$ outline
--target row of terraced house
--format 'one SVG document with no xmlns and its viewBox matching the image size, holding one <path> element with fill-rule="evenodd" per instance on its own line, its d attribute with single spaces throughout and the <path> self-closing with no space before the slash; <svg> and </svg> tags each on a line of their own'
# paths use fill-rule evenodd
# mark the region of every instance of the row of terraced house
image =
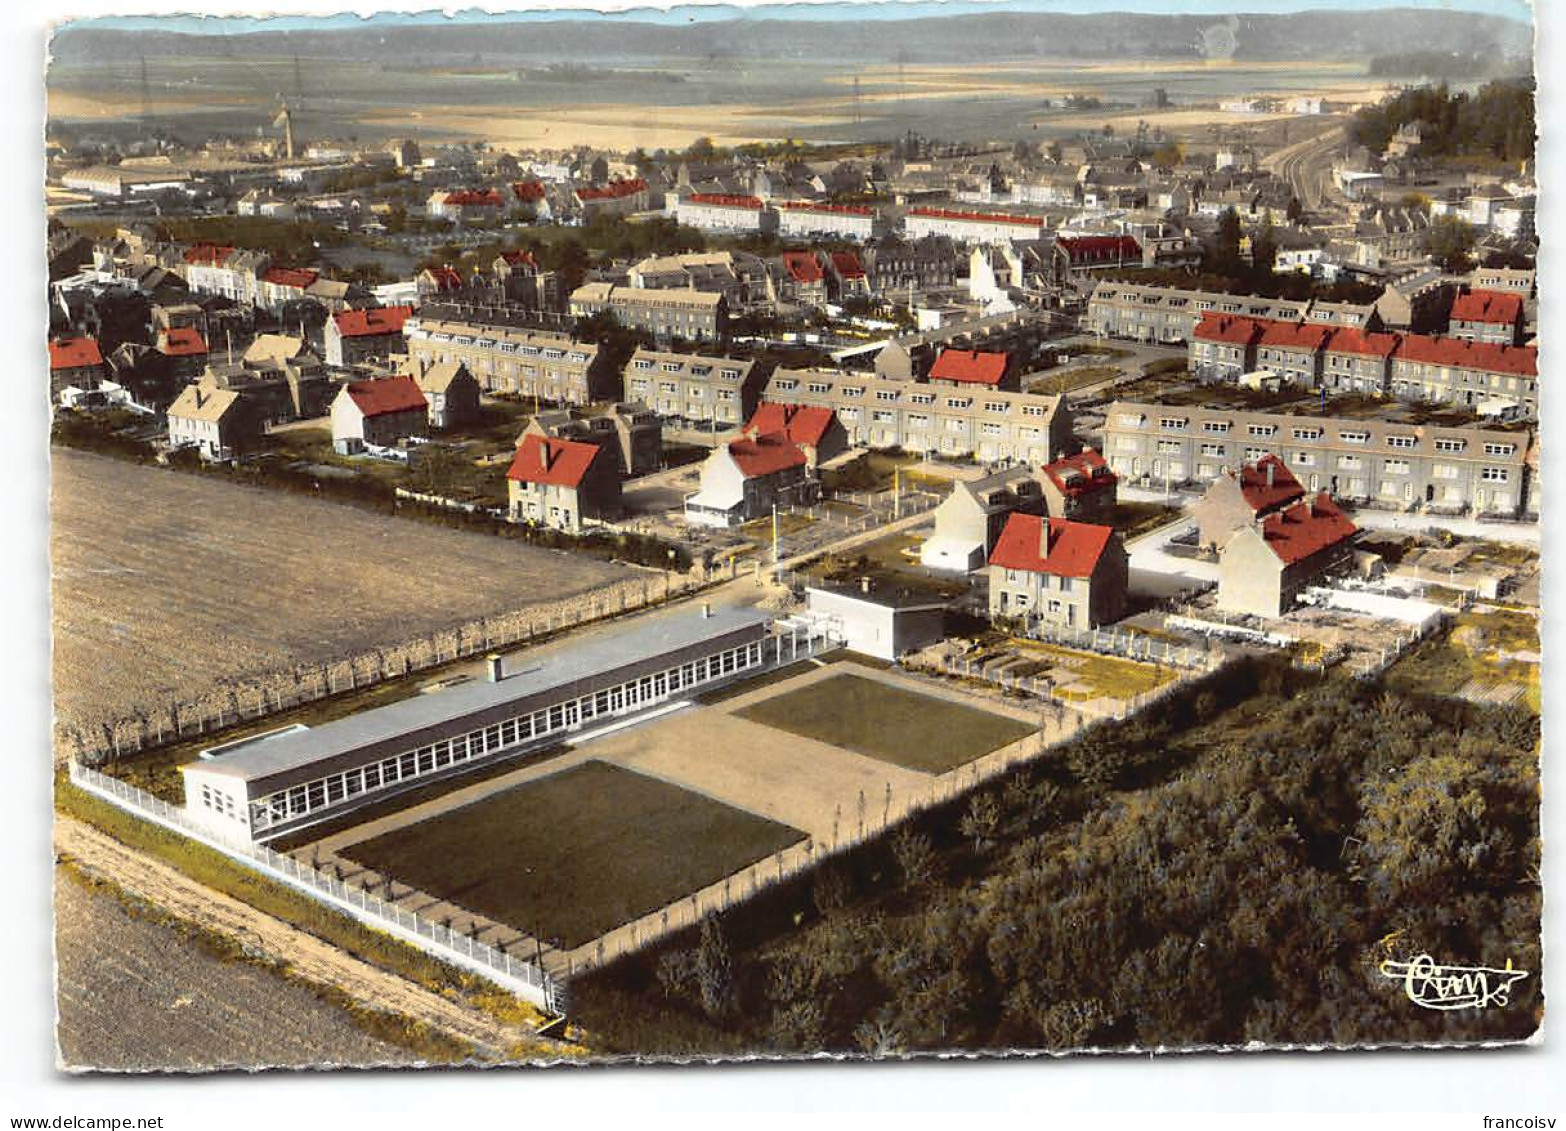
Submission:
<svg viewBox="0 0 1566 1131">
<path fill-rule="evenodd" d="M 1486 415 L 1536 415 L 1538 374 L 1536 347 L 1459 338 L 1340 329 L 1303 321 L 1280 321 L 1209 313 L 1198 324 L 1189 342 L 1189 368 L 1200 379 L 1232 382 L 1249 373 L 1264 371 L 1275 376 L 1283 385 L 1310 390 L 1394 397 L 1400 400 L 1453 405 Z"/>
<path fill-rule="evenodd" d="M 1112 470 L 1124 480 L 1160 486 L 1210 482 L 1224 471 L 1274 455 L 1284 460 L 1311 492 L 1325 491 L 1338 499 L 1432 512 L 1518 517 L 1538 515 L 1537 443 L 1526 431 L 1410 424 L 1388 421 L 1118 401 L 1108 407 L 1103 434 L 1103 452 Z"/>
</svg>

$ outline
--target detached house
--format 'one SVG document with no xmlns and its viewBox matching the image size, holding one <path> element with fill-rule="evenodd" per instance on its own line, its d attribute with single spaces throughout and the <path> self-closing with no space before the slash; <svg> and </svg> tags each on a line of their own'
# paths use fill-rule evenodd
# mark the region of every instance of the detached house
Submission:
<svg viewBox="0 0 1566 1131">
<path fill-rule="evenodd" d="M 814 470 L 822 463 L 846 451 L 849 445 L 847 434 L 834 412 L 826 408 L 769 402 L 761 404 L 742 430 L 742 435 L 752 437 L 766 434 L 781 433 L 804 450 L 810 468 Z"/>
<path fill-rule="evenodd" d="M 50 369 L 50 398 L 55 401 L 64 388 L 73 387 L 84 390 L 96 389 L 104 377 L 104 360 L 97 341 L 89 336 L 57 340 L 49 343 Z"/>
<path fill-rule="evenodd" d="M 368 361 L 383 360 L 395 354 L 405 354 L 404 325 L 413 312 L 412 306 L 401 305 L 388 307 L 341 311 L 326 322 L 324 334 L 326 361 L 329 365 L 340 368 L 349 368 Z"/>
<path fill-rule="evenodd" d="M 792 297 L 798 302 L 819 306 L 829 301 L 831 297 L 831 289 L 829 277 L 817 254 L 811 251 L 790 251 L 782 254 L 782 263 Z"/>
<path fill-rule="evenodd" d="M 1017 465 L 974 480 L 956 481 L 950 494 L 936 508 L 934 534 L 921 546 L 921 564 L 931 569 L 966 573 L 984 567 L 1009 517 L 1015 513 L 1043 514 L 1045 506 L 1041 485 L 1025 465 Z"/>
<path fill-rule="evenodd" d="M 1127 554 L 1119 535 L 1110 527 L 1026 514 L 1013 514 L 1008 520 L 990 556 L 990 617 L 1018 621 L 1029 635 L 1060 627 L 1088 629 L 1116 621 L 1124 612 L 1129 573 Z"/>
<path fill-rule="evenodd" d="M 1237 472 L 1226 469 L 1213 482 L 1201 500 L 1192 507 L 1192 513 L 1197 518 L 1199 546 L 1216 549 L 1236 530 L 1252 524 L 1260 517 L 1303 499 L 1305 491 L 1283 461 L 1275 455 L 1267 454 L 1252 464 L 1243 464 Z"/>
<path fill-rule="evenodd" d="M 406 437 L 427 437 L 429 432 L 429 407 L 424 394 L 411 375 L 351 382 L 343 386 L 330 407 L 334 448 L 341 454 L 354 454 L 369 446 L 390 447 Z"/>
<path fill-rule="evenodd" d="M 208 346 L 199 330 L 193 326 L 180 326 L 161 331 L 158 336 L 157 348 L 169 361 L 172 375 L 179 379 L 194 379 L 199 377 L 205 367 L 209 354 Z"/>
<path fill-rule="evenodd" d="M 1275 508 L 1230 533 L 1219 548 L 1218 607 L 1228 612 L 1268 618 L 1280 616 L 1292 605 L 1300 592 L 1326 574 L 1346 567 L 1352 560 L 1352 542 L 1357 529 L 1324 491 Z"/>
<path fill-rule="evenodd" d="M 1044 466 L 1040 478 L 1049 517 L 1082 520 L 1106 518 L 1116 505 L 1118 479 L 1100 453 L 1090 448 L 1084 448 L 1077 454 L 1060 458 Z"/>
<path fill-rule="evenodd" d="M 461 362 L 450 362 L 427 366 L 421 361 L 415 362 L 410 374 L 427 401 L 429 425 L 433 428 L 441 430 L 460 427 L 478 420 L 480 413 L 480 386 Z"/>
<path fill-rule="evenodd" d="M 507 473 L 510 521 L 537 524 L 579 535 L 587 525 L 617 519 L 621 512 L 621 488 L 614 451 L 607 446 L 590 442 L 557 438 L 528 433 L 523 436 Z"/>
<path fill-rule="evenodd" d="M 185 388 L 167 411 L 170 446 L 175 449 L 194 447 L 205 461 L 223 462 L 235 459 L 255 445 L 261 434 L 260 419 L 244 396 L 233 390 L 209 389 L 194 384 Z"/>
<path fill-rule="evenodd" d="M 718 447 L 702 465 L 699 491 L 685 501 L 685 518 L 691 524 L 719 527 L 735 526 L 770 514 L 774 506 L 810 505 L 820 497 L 820 482 L 812 475 L 806 451 L 782 432 L 755 434 Z"/>
</svg>

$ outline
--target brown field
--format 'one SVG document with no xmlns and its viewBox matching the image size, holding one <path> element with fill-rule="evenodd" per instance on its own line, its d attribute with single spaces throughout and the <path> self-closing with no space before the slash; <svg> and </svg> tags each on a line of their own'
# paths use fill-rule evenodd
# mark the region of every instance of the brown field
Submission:
<svg viewBox="0 0 1566 1131">
<path fill-rule="evenodd" d="M 62 877 L 56 881 L 57 1041 L 62 1064 L 75 1069 L 127 1071 L 350 1065 L 409 1064 L 417 1059 L 407 1051 L 368 1035 L 336 1007 L 264 970 L 242 962 L 223 962 L 164 924 L 132 916 L 113 896 Z"/>
<path fill-rule="evenodd" d="M 401 642 L 464 622 L 592 591 L 637 574 L 628 567 L 339 506 L 72 451 L 59 451 L 53 458 L 52 537 L 55 705 L 59 726 L 84 728 L 137 706 L 160 707 L 175 696 L 188 700 L 231 682 Z"/>
<path fill-rule="evenodd" d="M 571 104 L 478 114 L 470 107 L 433 106 L 365 114 L 363 120 L 376 127 L 391 130 L 432 130 L 447 136 L 482 136 L 498 145 L 518 147 L 559 147 L 586 145 L 618 151 L 683 147 L 699 136 L 707 136 L 720 145 L 730 146 L 787 136 L 791 125 L 805 119 L 816 125 L 833 125 L 851 120 L 843 115 L 840 104 L 831 104 L 829 109 L 784 115 L 776 107 L 718 106 L 672 107 L 630 104 Z"/>
</svg>

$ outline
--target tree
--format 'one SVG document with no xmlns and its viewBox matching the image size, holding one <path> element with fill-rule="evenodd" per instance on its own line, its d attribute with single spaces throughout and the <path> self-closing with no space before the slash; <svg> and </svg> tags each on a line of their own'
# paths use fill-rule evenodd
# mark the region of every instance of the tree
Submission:
<svg viewBox="0 0 1566 1131">
<path fill-rule="evenodd" d="M 935 878 L 936 859 L 933 847 L 927 837 L 905 828 L 892 837 L 891 846 L 895 861 L 903 876 L 904 885 L 909 888 L 920 888 Z"/>
<path fill-rule="evenodd" d="M 999 821 L 999 806 L 995 798 L 986 792 L 971 796 L 966 812 L 959 822 L 959 829 L 964 836 L 972 840 L 976 851 L 993 836 Z"/>
<path fill-rule="evenodd" d="M 1259 275 L 1272 274 L 1276 260 L 1277 242 L 1274 228 L 1269 214 L 1253 239 L 1251 260 L 1255 273 Z"/>
<path fill-rule="evenodd" d="M 1218 274 L 1239 275 L 1243 273 L 1244 264 L 1240 252 L 1243 233 L 1239 218 L 1234 208 L 1228 208 L 1221 214 L 1210 252 L 1209 262 L 1203 268 Z"/>
<path fill-rule="evenodd" d="M 1368 781 L 1360 792 L 1362 816 L 1356 831 L 1362 842 L 1357 859 L 1371 883 L 1386 887 L 1394 901 L 1423 901 L 1438 905 L 1451 899 L 1471 883 L 1507 874 L 1516 845 L 1494 814 L 1499 783 L 1494 772 L 1450 752 L 1421 756 L 1386 778 Z"/>
<path fill-rule="evenodd" d="M 732 958 L 717 915 L 710 914 L 702 920 L 700 936 L 694 962 L 694 975 L 700 992 L 702 1008 L 712 1019 L 720 1019 L 730 1014 L 735 1004 Z"/>
<path fill-rule="evenodd" d="M 1473 268 L 1471 253 L 1477 242 L 1477 232 L 1472 226 L 1454 217 L 1442 217 L 1429 227 L 1426 237 L 1426 252 L 1443 270 L 1458 274 L 1465 273 Z"/>
<path fill-rule="evenodd" d="M 1172 142 L 1166 142 L 1155 149 L 1150 158 L 1153 164 L 1159 168 L 1170 169 L 1180 164 L 1184 156 L 1182 147 L 1178 143 Z"/>
</svg>

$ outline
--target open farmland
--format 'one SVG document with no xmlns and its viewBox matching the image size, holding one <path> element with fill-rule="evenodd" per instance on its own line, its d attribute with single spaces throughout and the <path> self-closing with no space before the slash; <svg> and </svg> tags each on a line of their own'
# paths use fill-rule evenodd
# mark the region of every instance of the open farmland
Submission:
<svg viewBox="0 0 1566 1131">
<path fill-rule="evenodd" d="M 123 1071 L 406 1064 L 418 1059 L 406 1050 L 367 1035 L 338 1008 L 319 999 L 309 989 L 282 981 L 276 974 L 241 961 L 223 961 L 164 924 L 132 914 L 111 895 L 61 877 L 56 882 L 57 1040 L 62 1063 L 72 1068 Z"/>
<path fill-rule="evenodd" d="M 53 460 L 52 536 L 55 703 L 59 726 L 84 728 L 138 706 L 159 707 L 175 697 L 189 700 L 230 682 L 398 643 L 503 611 L 545 606 L 637 575 L 628 567 L 303 498 L 259 491 L 194 475 L 135 465 L 75 451 L 58 451 Z"/>
</svg>

